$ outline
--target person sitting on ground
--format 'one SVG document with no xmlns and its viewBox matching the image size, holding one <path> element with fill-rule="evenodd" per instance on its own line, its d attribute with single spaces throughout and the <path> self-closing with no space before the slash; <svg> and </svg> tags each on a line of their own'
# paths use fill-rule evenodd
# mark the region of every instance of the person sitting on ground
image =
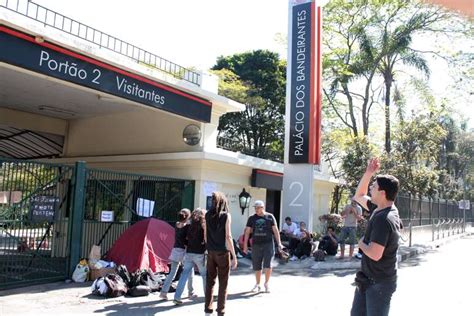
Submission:
<svg viewBox="0 0 474 316">
<path fill-rule="evenodd" d="M 305 222 L 300 222 L 299 228 L 297 228 L 291 236 L 289 242 L 288 251 L 289 249 L 290 255 L 294 256 L 296 254 L 294 253 L 302 239 L 305 235 L 306 231 L 306 226 Z"/>
<path fill-rule="evenodd" d="M 245 233 L 241 235 L 238 240 L 238 244 L 243 256 L 248 259 L 251 259 L 252 247 L 253 242 L 252 235 L 251 233 L 247 244 L 247 251 L 245 254 L 243 251 L 244 247 Z"/>
<path fill-rule="evenodd" d="M 312 246 L 311 239 L 311 234 L 307 231 L 303 231 L 301 235 L 301 238 L 296 248 L 293 253 L 293 256 L 289 259 L 292 261 L 299 259 L 303 260 L 311 255 Z"/>
<path fill-rule="evenodd" d="M 319 242 L 318 249 L 323 250 L 327 256 L 328 255 L 335 256 L 337 253 L 338 246 L 338 242 L 334 228 L 334 227 L 330 226 L 327 228 L 327 232 L 325 236 L 323 236 Z"/>
<path fill-rule="evenodd" d="M 281 240 L 288 241 L 293 234 L 298 228 L 296 223 L 292 222 L 291 217 L 287 217 L 285 218 L 285 222 L 283 225 L 281 235 Z"/>
<path fill-rule="evenodd" d="M 243 258 L 244 256 L 244 255 L 236 240 L 234 238 L 233 240 L 233 244 L 237 259 Z"/>
</svg>

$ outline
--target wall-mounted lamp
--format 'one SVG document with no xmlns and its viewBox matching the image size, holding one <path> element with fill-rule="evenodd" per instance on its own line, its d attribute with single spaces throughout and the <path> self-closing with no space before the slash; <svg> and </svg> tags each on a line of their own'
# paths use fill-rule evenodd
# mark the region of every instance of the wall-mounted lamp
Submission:
<svg viewBox="0 0 474 316">
<path fill-rule="evenodd" d="M 239 195 L 239 204 L 242 211 L 242 215 L 244 215 L 244 210 L 250 206 L 251 195 L 247 192 L 246 191 L 244 187 L 242 191 Z"/>
</svg>

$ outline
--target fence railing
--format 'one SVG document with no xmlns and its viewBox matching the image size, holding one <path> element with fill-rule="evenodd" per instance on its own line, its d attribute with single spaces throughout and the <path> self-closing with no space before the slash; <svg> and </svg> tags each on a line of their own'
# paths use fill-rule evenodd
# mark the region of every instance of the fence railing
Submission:
<svg viewBox="0 0 474 316">
<path fill-rule="evenodd" d="M 100 245 L 104 255 L 126 229 L 143 218 L 152 217 L 171 222 L 177 221 L 177 211 L 185 207 L 193 210 L 194 202 L 194 181 L 139 174 L 110 170 L 88 168 L 84 162 L 77 162 L 75 166 L 60 164 L 10 159 L 0 157 L 0 290 L 11 287 L 64 279 L 71 274 L 80 257 L 87 257 L 92 245 Z"/>
<path fill-rule="evenodd" d="M 243 154 L 264 159 L 268 159 L 274 161 L 282 163 L 283 161 L 281 157 L 277 157 L 275 153 L 270 150 L 266 148 L 262 148 L 257 152 L 246 149 L 243 145 L 236 141 L 232 139 L 221 136 L 217 137 L 217 142 L 216 147 L 220 148 L 234 152 L 240 152 Z"/>
<path fill-rule="evenodd" d="M 28 0 L 0 0 L 0 7 L 10 10 L 39 22 L 77 37 L 119 54 L 130 58 L 138 62 L 169 74 L 199 86 L 200 82 L 200 74 L 147 51 L 134 45 L 91 27 L 73 19 Z"/>
<path fill-rule="evenodd" d="M 399 195 L 395 203 L 397 207 L 404 226 L 402 233 L 402 241 L 411 247 L 414 243 L 434 241 L 464 232 L 466 228 L 466 224 L 474 221 L 472 209 L 468 210 L 459 209 L 458 202 L 441 199 L 423 199 L 415 198 L 410 195 Z"/>
</svg>

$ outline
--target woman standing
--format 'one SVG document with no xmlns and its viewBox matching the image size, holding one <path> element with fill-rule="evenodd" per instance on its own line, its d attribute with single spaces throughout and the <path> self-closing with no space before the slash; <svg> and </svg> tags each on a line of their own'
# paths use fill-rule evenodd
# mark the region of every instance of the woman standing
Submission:
<svg viewBox="0 0 474 316">
<path fill-rule="evenodd" d="M 192 275 L 194 265 L 196 265 L 203 280 L 203 286 L 204 292 L 206 287 L 206 280 L 205 253 L 206 248 L 205 237 L 205 211 L 200 208 L 196 208 L 191 215 L 191 222 L 188 226 L 186 238 L 187 247 L 186 250 L 186 254 L 184 258 L 184 265 L 174 297 L 174 304 L 179 305 L 183 303 L 181 300 L 181 296 L 184 290 L 185 285 L 188 279 Z"/>
<path fill-rule="evenodd" d="M 168 300 L 167 294 L 172 282 L 176 275 L 179 265 L 183 262 L 185 251 L 186 236 L 188 225 L 188 220 L 190 216 L 190 210 L 185 208 L 179 211 L 175 229 L 175 243 L 170 255 L 168 259 L 171 261 L 171 269 L 164 283 L 159 296 L 161 299 Z M 188 281 L 188 290 L 191 297 L 194 294 L 192 282 L 192 274 L 191 274 Z"/>
<path fill-rule="evenodd" d="M 225 305 L 227 294 L 227 285 L 230 272 L 231 262 L 231 254 L 232 256 L 232 269 L 237 268 L 237 260 L 233 245 L 233 241 L 231 233 L 231 215 L 229 214 L 228 203 L 223 193 L 219 192 L 212 192 L 212 208 L 205 214 L 206 226 L 206 247 L 208 251 L 207 274 L 205 296 L 205 313 L 209 315 L 213 313 L 213 291 L 217 276 L 219 280 L 218 300 L 217 315 L 224 315 L 225 311 Z"/>
</svg>

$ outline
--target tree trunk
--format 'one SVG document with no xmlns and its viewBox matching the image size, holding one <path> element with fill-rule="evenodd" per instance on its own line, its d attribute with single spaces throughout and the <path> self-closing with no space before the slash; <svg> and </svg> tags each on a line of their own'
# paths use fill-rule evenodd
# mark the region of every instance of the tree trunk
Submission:
<svg viewBox="0 0 474 316">
<path fill-rule="evenodd" d="M 385 95 L 385 149 L 387 153 L 390 153 L 391 149 L 391 136 L 390 115 L 390 104 L 391 90 L 392 78 L 386 78 L 385 81 L 386 94 Z"/>
<path fill-rule="evenodd" d="M 341 84 L 342 87 L 345 95 L 346 95 L 348 102 L 349 109 L 349 113 L 351 121 L 352 126 L 352 130 L 354 137 L 358 137 L 358 133 L 357 122 L 354 112 L 353 99 L 350 93 L 347 83 L 345 83 Z"/>
<path fill-rule="evenodd" d="M 330 213 L 333 214 L 337 214 L 338 212 L 339 206 L 342 196 L 342 194 L 344 190 L 343 186 L 339 185 L 336 185 L 333 190 L 332 200 L 331 205 Z"/>
</svg>

